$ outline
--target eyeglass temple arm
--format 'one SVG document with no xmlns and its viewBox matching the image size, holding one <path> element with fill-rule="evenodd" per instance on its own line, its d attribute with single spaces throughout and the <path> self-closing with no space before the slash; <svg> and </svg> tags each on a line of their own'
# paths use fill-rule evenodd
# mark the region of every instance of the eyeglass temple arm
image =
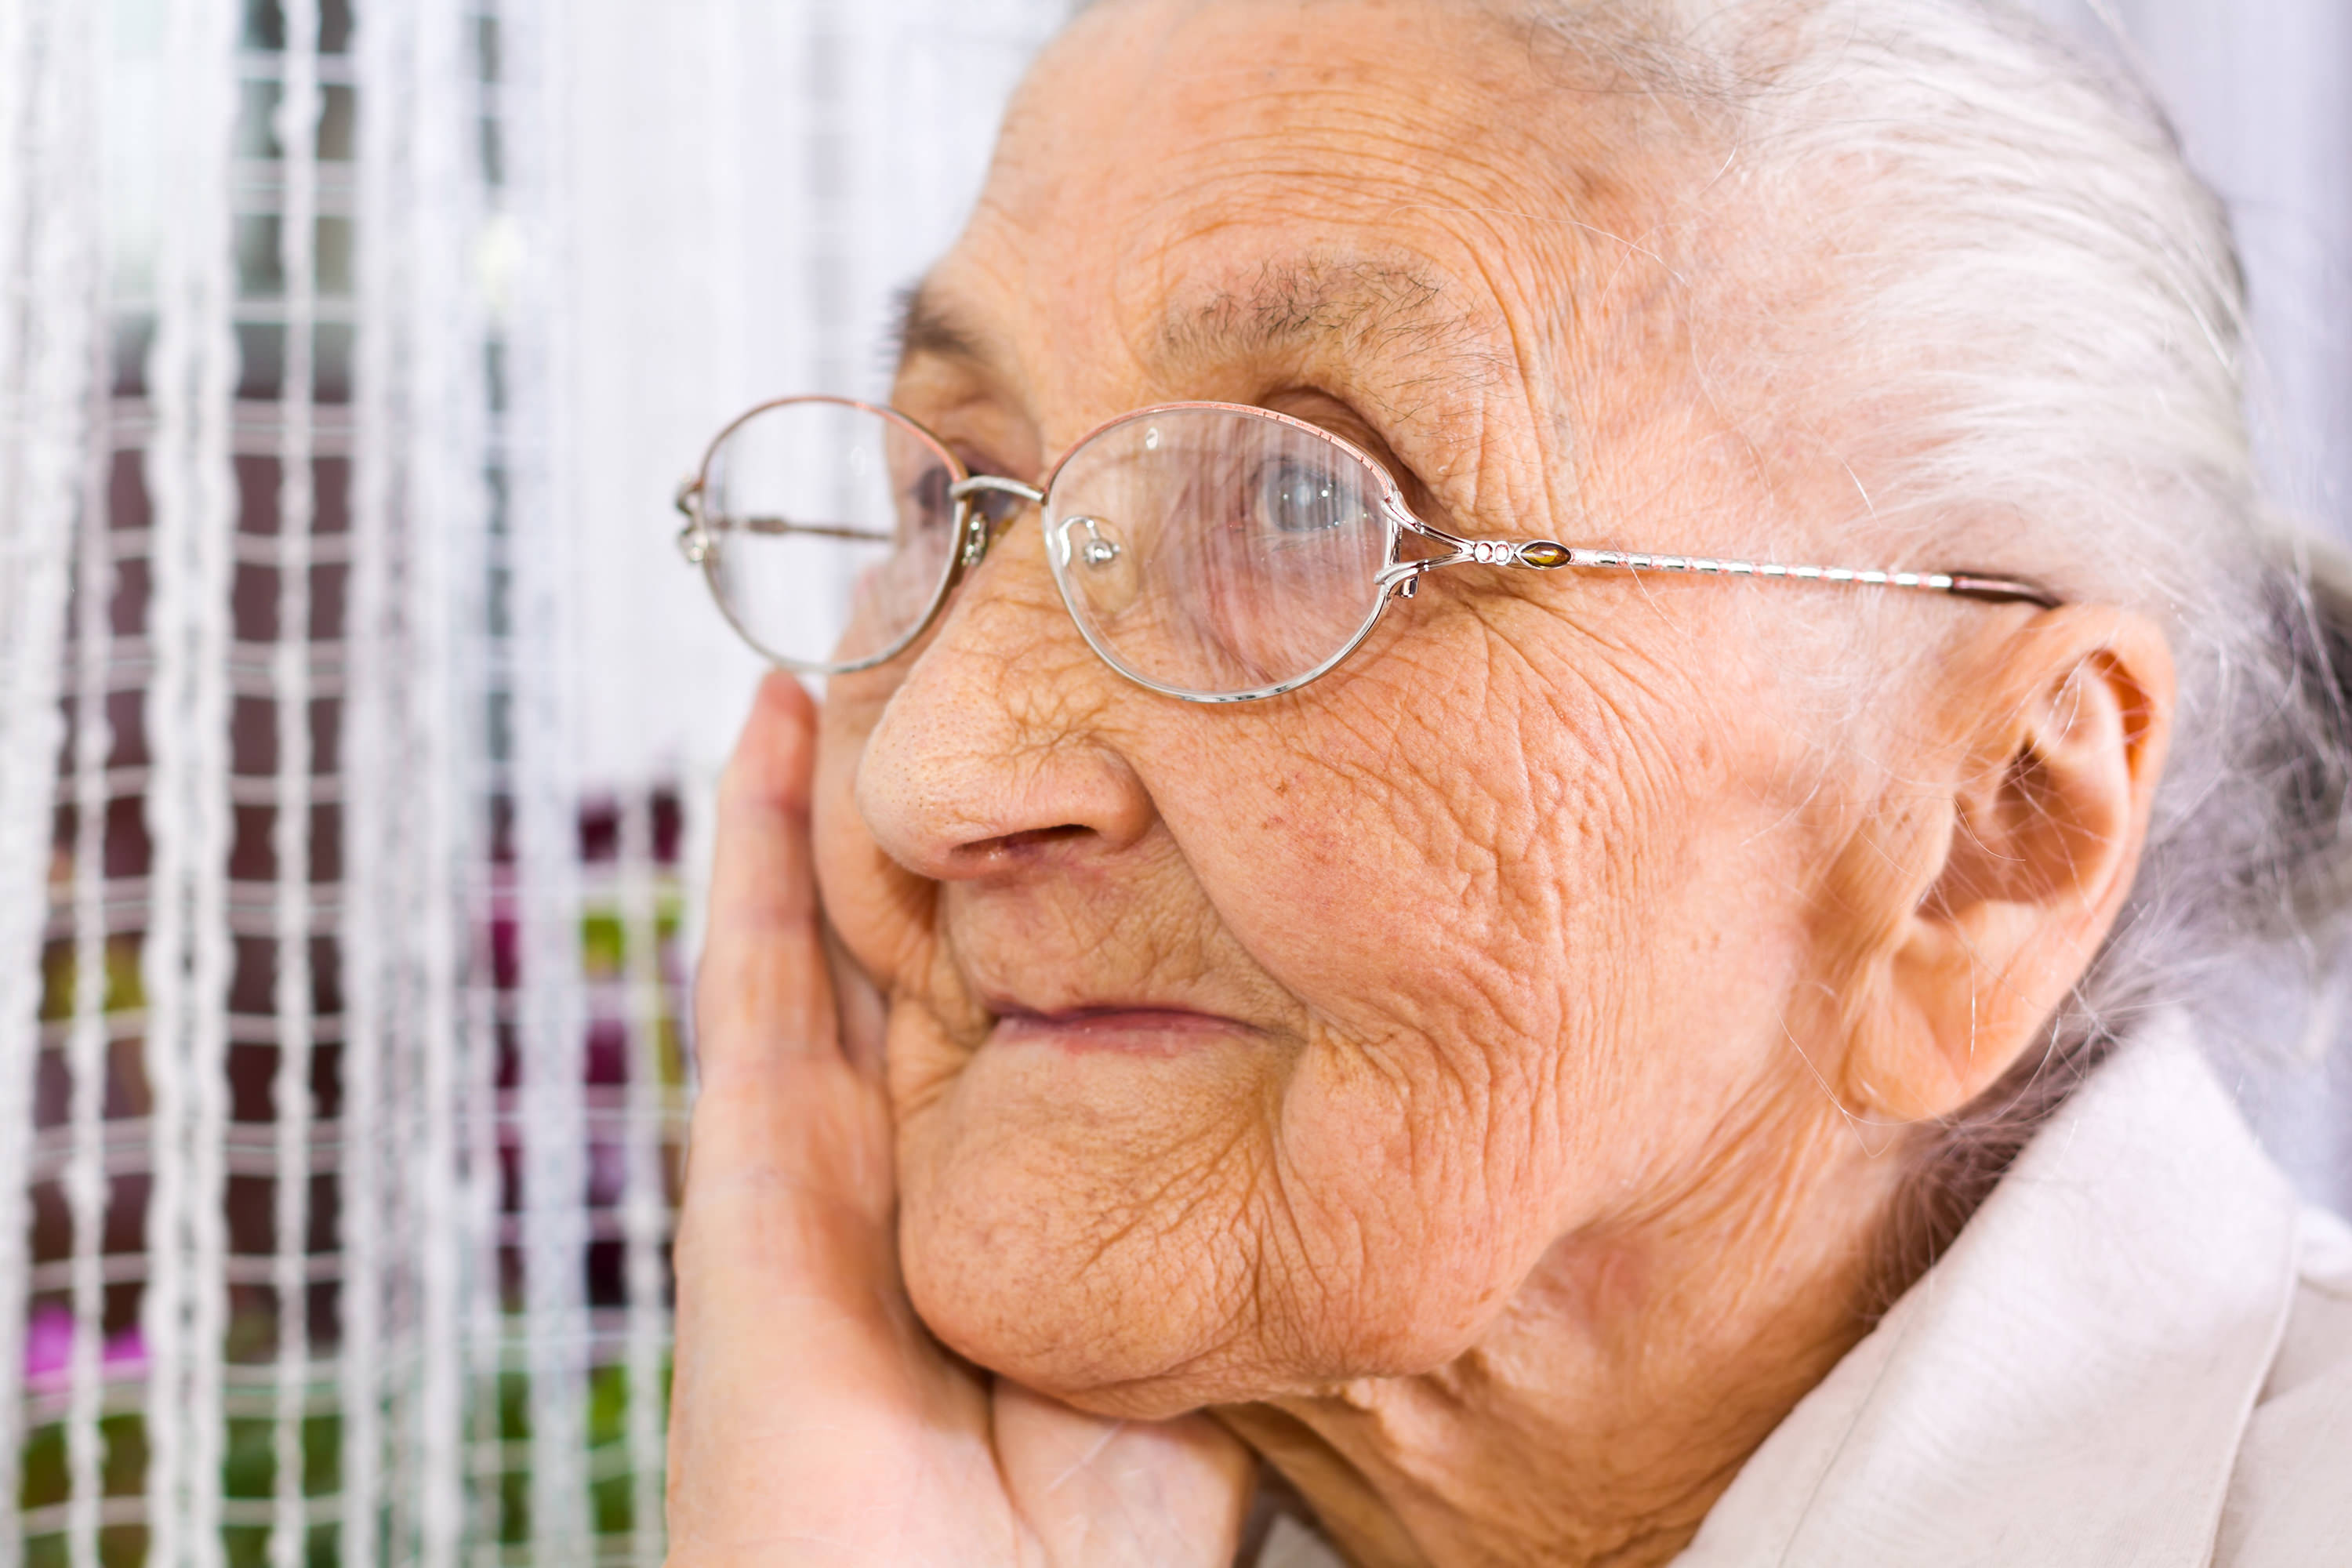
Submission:
<svg viewBox="0 0 2352 1568">
<path fill-rule="evenodd" d="M 892 543 L 894 536 L 887 531 L 835 524 L 797 522 L 776 517 L 753 517 L 732 520 L 730 531 L 758 536 L 812 536 L 884 543 Z M 714 545 L 712 537 L 698 516 L 681 529 L 677 542 L 689 562 L 699 564 Z"/>
<path fill-rule="evenodd" d="M 832 523 L 800 522 L 780 517 L 753 517 L 733 520 L 731 526 L 736 531 L 764 536 L 801 535 L 889 543 L 895 536 L 887 531 Z M 688 520 L 677 541 L 690 562 L 699 563 L 710 549 L 710 538 L 700 511 L 701 480 L 690 479 L 681 483 L 674 498 L 674 507 Z M 982 474 L 958 481 L 950 488 L 950 496 L 961 502 L 982 491 L 1012 494 L 1030 502 L 1043 502 L 1045 492 L 1018 480 Z M 985 549 L 985 520 L 975 521 L 972 545 Z"/>
<path fill-rule="evenodd" d="M 1913 572 L 1765 563 L 1572 548 L 1559 566 L 1633 571 L 1685 572 L 1887 586 L 1929 591 L 1997 603 L 2029 603 L 2043 608 L 2056 608 L 2063 602 L 2042 587 L 2018 580 L 1969 572 Z"/>
<path fill-rule="evenodd" d="M 761 535 L 801 535 L 883 542 L 890 542 L 894 536 L 888 531 L 839 524 L 799 522 L 778 517 L 755 517 L 736 519 L 733 526 L 740 531 Z"/>
<path fill-rule="evenodd" d="M 1411 596 L 1412 584 L 1426 570 L 1458 564 L 1499 564 L 1538 570 L 1576 569 L 1707 574 L 1885 586 L 1936 592 L 1994 603 L 2028 603 L 2045 608 L 2057 608 L 2063 601 L 2041 586 L 2011 578 L 1964 571 L 1915 572 L 1793 564 L 1576 547 L 1549 540 L 1477 541 L 1460 539 L 1418 522 L 1412 531 L 1454 548 L 1453 554 L 1397 563 L 1389 584 L 1402 596 Z"/>
</svg>

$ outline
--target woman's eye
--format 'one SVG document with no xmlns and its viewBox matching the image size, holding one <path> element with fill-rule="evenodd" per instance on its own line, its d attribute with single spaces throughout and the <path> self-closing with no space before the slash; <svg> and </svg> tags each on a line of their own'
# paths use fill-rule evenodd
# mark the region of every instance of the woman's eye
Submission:
<svg viewBox="0 0 2352 1568">
<path fill-rule="evenodd" d="M 953 512 L 954 503 L 950 490 L 953 481 L 949 469 L 936 463 L 926 466 L 905 489 L 902 522 L 912 531 L 923 531 L 946 526 Z"/>
<path fill-rule="evenodd" d="M 1257 510 L 1260 524 L 1274 532 L 1296 535 L 1336 530 L 1349 521 L 1355 510 L 1348 488 L 1328 468 L 1279 458 L 1267 464 L 1259 473 Z"/>
</svg>

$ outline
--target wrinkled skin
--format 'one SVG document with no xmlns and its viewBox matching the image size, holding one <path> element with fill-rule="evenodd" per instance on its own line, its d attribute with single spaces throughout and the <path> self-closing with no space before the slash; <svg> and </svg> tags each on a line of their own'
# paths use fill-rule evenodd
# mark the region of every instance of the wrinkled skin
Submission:
<svg viewBox="0 0 2352 1568">
<path fill-rule="evenodd" d="M 2093 952 L 2127 886 L 2161 756 L 2170 676 L 2160 637 L 2133 616 L 1921 600 L 1896 614 L 1941 658 L 1893 670 L 1866 748 L 1834 734 L 1802 679 L 1839 589 L 1464 570 L 1439 575 L 1333 675 L 1283 699 L 1223 708 L 1177 702 L 1123 681 L 1087 649 L 1052 585 L 1033 510 L 1018 517 L 916 654 L 831 688 L 821 716 L 781 677 L 764 691 L 722 793 L 719 873 L 699 1004 L 704 1073 L 683 1226 L 671 1527 L 678 1563 L 1228 1562 L 1257 1455 L 1282 1469 L 1359 1563 L 1663 1562 L 1682 1546 L 1740 1461 L 1859 1334 L 1874 1236 L 1903 1172 L 1898 1124 L 1957 1109 L 2011 1061 Z M 1689 367 L 1661 276 L 1629 243 L 1673 160 L 1629 153 L 1612 109 L 1559 94 L 1542 51 L 1504 23 L 1420 4 L 1145 1 L 1095 9 L 1046 55 L 1013 113 L 980 211 L 930 279 L 893 398 L 983 470 L 1031 479 L 1100 419 L 1178 397 L 1260 404 L 1324 425 L 1381 456 L 1429 518 L 1460 532 L 1731 553 L 1757 516 L 1844 518 L 1853 479 L 1797 452 L 1761 456 Z"/>
</svg>

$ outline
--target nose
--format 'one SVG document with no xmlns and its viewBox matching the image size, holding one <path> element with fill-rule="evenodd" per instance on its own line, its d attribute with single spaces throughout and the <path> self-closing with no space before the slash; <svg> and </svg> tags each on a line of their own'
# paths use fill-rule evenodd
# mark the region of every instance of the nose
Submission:
<svg viewBox="0 0 2352 1568">
<path fill-rule="evenodd" d="M 1002 875 L 1045 859 L 1065 862 L 1113 855 L 1142 839 L 1157 817 L 1150 797 L 1104 720 L 1134 705 L 1117 677 L 1087 648 L 1053 584 L 1031 509 L 1024 512 L 968 581 L 881 710 L 866 741 L 855 784 L 857 807 L 880 848 L 906 869 L 932 880 L 969 880 Z"/>
</svg>

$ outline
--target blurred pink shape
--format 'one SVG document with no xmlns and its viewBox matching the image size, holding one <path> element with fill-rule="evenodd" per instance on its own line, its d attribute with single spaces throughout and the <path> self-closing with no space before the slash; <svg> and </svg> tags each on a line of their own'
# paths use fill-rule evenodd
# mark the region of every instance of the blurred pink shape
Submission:
<svg viewBox="0 0 2352 1568">
<path fill-rule="evenodd" d="M 38 1392 L 52 1392 L 67 1386 L 77 1325 L 72 1311 L 60 1305 L 47 1302 L 35 1310 L 27 1322 L 24 1364 L 26 1385 Z M 146 1368 L 147 1355 L 142 1331 L 134 1324 L 106 1339 L 101 1353 L 102 1375 L 137 1375 Z"/>
<path fill-rule="evenodd" d="M 25 1373 L 27 1383 L 37 1387 L 62 1383 L 69 1362 L 76 1325 L 71 1311 L 57 1304 L 45 1304 L 35 1310 L 27 1324 L 25 1349 Z"/>
</svg>

